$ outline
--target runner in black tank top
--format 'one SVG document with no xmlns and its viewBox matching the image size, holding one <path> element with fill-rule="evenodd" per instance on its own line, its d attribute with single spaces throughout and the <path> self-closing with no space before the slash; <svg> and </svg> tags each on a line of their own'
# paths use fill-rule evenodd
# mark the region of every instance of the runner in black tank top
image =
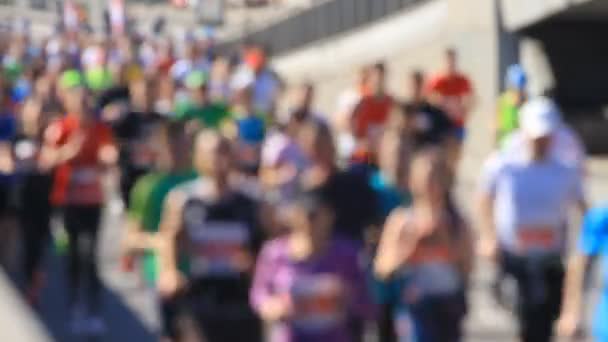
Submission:
<svg viewBox="0 0 608 342">
<path fill-rule="evenodd" d="M 227 140 L 210 131 L 205 131 L 198 136 L 195 143 L 195 167 L 204 177 L 193 181 L 173 191 L 168 197 L 167 210 L 161 228 L 167 236 L 174 236 L 168 248 L 161 253 L 161 273 L 159 285 L 162 294 L 171 296 L 183 288 L 180 284 L 188 284 L 184 294 L 184 309 L 194 322 L 198 331 L 207 341 L 219 342 L 244 341 L 261 341 L 261 324 L 249 306 L 248 292 L 250 287 L 254 261 L 261 242 L 261 230 L 258 223 L 258 207 L 256 202 L 241 192 L 230 178 L 233 168 L 231 147 Z M 181 335 L 191 333 L 185 330 Z"/>
</svg>

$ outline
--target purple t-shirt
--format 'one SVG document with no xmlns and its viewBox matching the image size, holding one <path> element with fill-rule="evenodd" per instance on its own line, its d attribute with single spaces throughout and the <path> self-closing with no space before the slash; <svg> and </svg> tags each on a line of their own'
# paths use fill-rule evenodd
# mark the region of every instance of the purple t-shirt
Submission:
<svg viewBox="0 0 608 342">
<path fill-rule="evenodd" d="M 374 317 L 375 309 L 371 300 L 363 267 L 359 256 L 360 249 L 352 242 L 336 238 L 331 241 L 326 253 L 304 261 L 295 261 L 288 254 L 288 238 L 279 238 L 265 244 L 259 256 L 251 292 L 251 302 L 254 309 L 258 310 L 265 299 L 276 295 L 287 296 L 291 301 L 294 309 L 293 316 L 287 320 L 275 323 L 271 326 L 270 341 L 275 342 L 316 341 L 349 342 L 353 340 L 352 332 L 348 324 L 353 318 L 370 319 Z"/>
</svg>

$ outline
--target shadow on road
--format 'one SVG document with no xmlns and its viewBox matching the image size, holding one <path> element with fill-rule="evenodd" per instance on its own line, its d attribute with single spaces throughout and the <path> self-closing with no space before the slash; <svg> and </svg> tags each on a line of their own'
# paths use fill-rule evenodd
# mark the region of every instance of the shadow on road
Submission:
<svg viewBox="0 0 608 342">
<path fill-rule="evenodd" d="M 114 342 L 131 341 L 140 341 L 144 342 L 157 340 L 152 328 L 146 326 L 138 316 L 125 302 L 124 298 L 104 284 L 102 295 L 102 312 L 107 328 L 106 333 L 100 337 L 92 339 L 85 336 L 75 336 L 70 331 L 69 323 L 70 313 L 68 309 L 68 294 L 66 285 L 65 264 L 63 257 L 53 255 L 49 260 L 47 278 L 47 286 L 43 292 L 38 313 L 40 318 L 55 341 L 65 342 L 80 341 L 110 341 Z"/>
</svg>

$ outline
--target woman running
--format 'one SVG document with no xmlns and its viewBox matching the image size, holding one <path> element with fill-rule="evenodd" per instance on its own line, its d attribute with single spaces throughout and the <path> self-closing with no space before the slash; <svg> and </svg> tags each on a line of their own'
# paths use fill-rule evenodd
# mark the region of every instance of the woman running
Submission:
<svg viewBox="0 0 608 342">
<path fill-rule="evenodd" d="M 56 166 L 54 182 L 51 195 L 51 201 L 54 206 L 63 208 L 65 226 L 69 239 L 69 262 L 68 281 L 70 288 L 69 304 L 72 311 L 71 328 L 74 333 L 102 333 L 106 327 L 100 316 L 100 302 L 101 286 L 96 263 L 97 240 L 104 200 L 102 180 L 106 168 L 116 162 L 118 153 L 114 145 L 111 128 L 97 121 L 87 106 L 87 95 L 82 86 L 82 76 L 76 71 L 66 71 L 62 77 L 63 90 L 62 97 L 67 115 L 50 125 L 45 133 L 45 144 L 43 154 L 44 162 Z M 82 279 L 86 275 L 87 279 L 88 313 L 81 304 L 78 296 Z"/>
<path fill-rule="evenodd" d="M 286 236 L 273 240 L 265 244 L 258 260 L 251 292 L 251 301 L 252 305 L 261 318 L 270 324 L 269 341 L 329 341 L 340 342 L 355 341 L 358 331 L 353 330 L 353 322 L 373 318 L 375 311 L 368 292 L 364 271 L 360 262 L 360 248 L 350 240 L 332 237 L 333 213 L 327 201 L 315 191 L 301 196 L 296 200 L 289 214 L 288 225 L 292 230 Z"/>
<path fill-rule="evenodd" d="M 413 198 L 412 205 L 408 208 L 398 208 L 393 211 L 385 224 L 374 265 L 375 275 L 384 280 L 391 278 L 396 282 L 393 293 L 384 293 L 399 303 L 395 313 L 395 328 L 400 341 L 438 342 L 461 341 L 461 324 L 466 312 L 465 290 L 472 260 L 472 240 L 467 228 L 451 203 L 449 194 L 450 176 L 449 168 L 443 156 L 437 150 L 424 150 L 414 158 L 410 175 L 410 186 Z"/>
</svg>

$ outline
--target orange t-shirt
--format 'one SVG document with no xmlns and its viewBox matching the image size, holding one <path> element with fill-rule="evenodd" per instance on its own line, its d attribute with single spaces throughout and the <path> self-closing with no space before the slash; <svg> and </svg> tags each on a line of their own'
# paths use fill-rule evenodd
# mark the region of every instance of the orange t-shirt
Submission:
<svg viewBox="0 0 608 342">
<path fill-rule="evenodd" d="M 69 115 L 50 125 L 48 129 L 56 129 L 59 133 L 53 143 L 57 146 L 64 146 L 79 130 L 84 132 L 85 138 L 80 150 L 74 158 L 56 168 L 54 182 L 50 201 L 55 205 L 100 205 L 103 201 L 103 191 L 101 182 L 102 168 L 99 162 L 99 152 L 102 147 L 113 144 L 114 140 L 111 129 L 105 124 L 97 122 L 87 127 L 82 127 L 79 120 L 75 117 Z"/>
<path fill-rule="evenodd" d="M 466 115 L 462 101 L 463 97 L 471 94 L 472 90 L 471 83 L 466 76 L 459 74 L 448 75 L 444 74 L 439 74 L 430 79 L 427 88 L 428 92 L 438 94 L 441 96 L 441 106 L 458 126 L 463 126 Z"/>
<path fill-rule="evenodd" d="M 388 118 L 394 102 L 392 97 L 387 95 L 379 96 L 369 95 L 363 97 L 355 109 L 354 120 L 355 120 L 354 131 L 356 138 L 366 138 L 375 133 L 385 124 Z"/>
</svg>

